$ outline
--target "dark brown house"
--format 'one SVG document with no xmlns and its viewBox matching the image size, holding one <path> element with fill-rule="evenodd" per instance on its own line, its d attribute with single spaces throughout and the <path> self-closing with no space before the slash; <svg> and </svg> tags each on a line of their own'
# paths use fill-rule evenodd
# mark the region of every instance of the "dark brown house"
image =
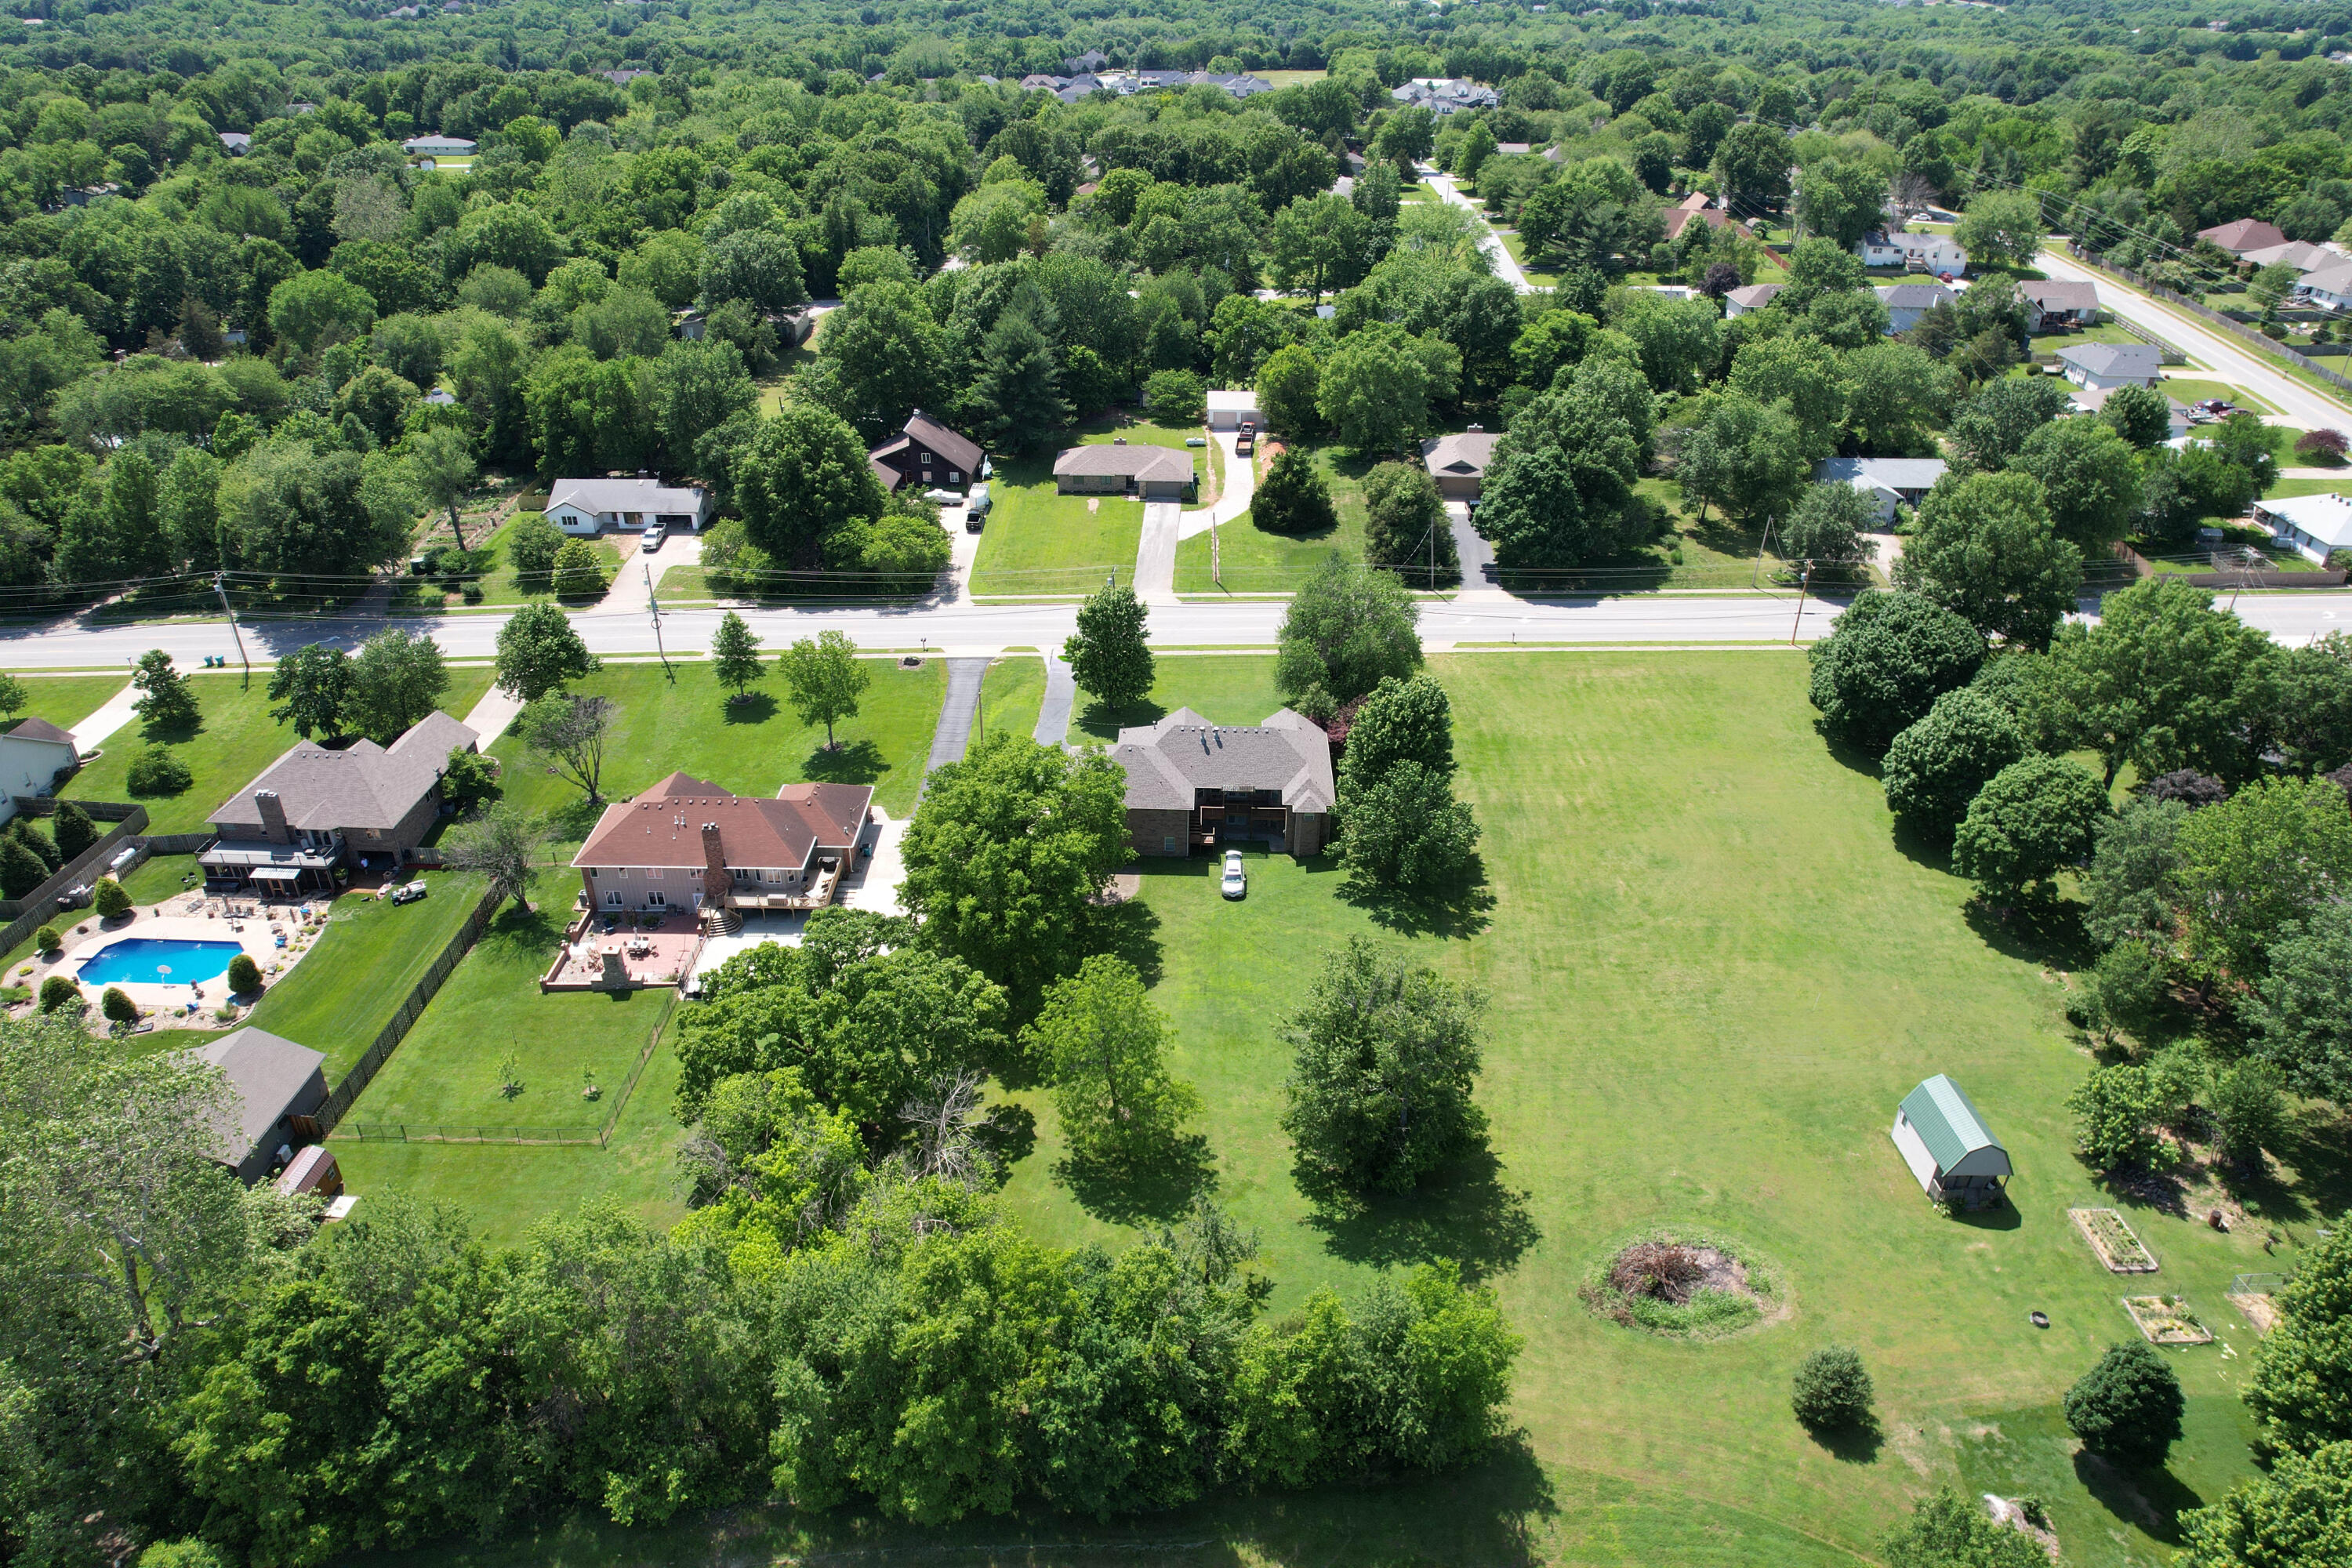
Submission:
<svg viewBox="0 0 2352 1568">
<path fill-rule="evenodd" d="M 895 491 L 903 482 L 921 489 L 939 488 L 963 489 L 977 479 L 983 459 L 982 448 L 919 409 L 913 410 L 898 437 L 868 453 L 869 465 L 887 491 Z"/>
<path fill-rule="evenodd" d="M 1127 772 L 1126 809 L 1133 846 L 1139 854 L 1180 857 L 1249 845 L 1301 857 L 1318 854 L 1329 841 L 1335 787 L 1330 745 L 1322 728 L 1289 709 L 1279 710 L 1258 726 L 1219 726 L 1183 708 L 1153 725 L 1121 730 L 1111 755 Z"/>
<path fill-rule="evenodd" d="M 209 880 L 226 880 L 281 892 L 331 886 L 334 869 L 353 856 L 363 865 L 394 866 L 411 859 L 440 810 L 442 775 L 452 750 L 476 750 L 477 731 L 447 714 L 436 710 L 386 748 L 364 739 L 337 750 L 306 742 L 295 745 L 212 815 L 209 825 L 218 838 L 197 857 Z"/>
</svg>

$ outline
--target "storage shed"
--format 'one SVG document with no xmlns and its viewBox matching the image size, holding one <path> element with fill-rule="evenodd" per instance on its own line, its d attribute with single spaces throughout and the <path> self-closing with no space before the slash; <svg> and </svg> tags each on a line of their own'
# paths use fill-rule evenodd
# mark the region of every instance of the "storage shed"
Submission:
<svg viewBox="0 0 2352 1568">
<path fill-rule="evenodd" d="M 1999 1204 L 2005 1181 L 2014 1173 L 2008 1153 L 1990 1131 L 1971 1100 L 1948 1076 L 1938 1074 L 1924 1081 L 1901 1101 L 1889 1135 L 1929 1198 L 1970 1209 Z"/>
</svg>

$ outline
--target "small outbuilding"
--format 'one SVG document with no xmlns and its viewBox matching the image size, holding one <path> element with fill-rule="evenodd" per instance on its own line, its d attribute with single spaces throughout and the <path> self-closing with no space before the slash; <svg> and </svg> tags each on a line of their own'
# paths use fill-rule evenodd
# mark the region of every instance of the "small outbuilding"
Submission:
<svg viewBox="0 0 2352 1568">
<path fill-rule="evenodd" d="M 1265 423 L 1255 389 L 1244 387 L 1234 389 L 1211 389 L 1205 395 L 1206 427 L 1214 430 L 1235 429 L 1246 422 L 1264 429 Z"/>
<path fill-rule="evenodd" d="M 195 1059 L 223 1070 L 230 1093 L 222 1121 L 216 1128 L 212 1156 L 249 1186 L 268 1176 L 273 1168 L 294 1159 L 297 1146 L 315 1142 L 323 1131 L 315 1118 L 330 1095 L 323 1077 L 324 1054 L 250 1026 L 195 1049 Z"/>
<path fill-rule="evenodd" d="M 1889 1135 L 1929 1198 L 1969 1209 L 1997 1205 L 2013 1168 L 2006 1150 L 1996 1141 L 1969 1099 L 1948 1076 L 1938 1074 L 1924 1081 L 1901 1101 Z"/>
</svg>

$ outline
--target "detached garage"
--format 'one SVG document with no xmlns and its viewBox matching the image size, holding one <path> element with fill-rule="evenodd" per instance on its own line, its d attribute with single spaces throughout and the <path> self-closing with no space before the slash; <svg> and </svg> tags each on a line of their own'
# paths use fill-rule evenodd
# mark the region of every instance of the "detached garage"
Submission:
<svg viewBox="0 0 2352 1568">
<path fill-rule="evenodd" d="M 1924 1081 L 1901 1101 L 1889 1135 L 1929 1198 L 1970 1209 L 1998 1205 L 2012 1168 L 2008 1153 L 1989 1131 L 1970 1100 L 1948 1077 L 1939 1074 Z"/>
</svg>

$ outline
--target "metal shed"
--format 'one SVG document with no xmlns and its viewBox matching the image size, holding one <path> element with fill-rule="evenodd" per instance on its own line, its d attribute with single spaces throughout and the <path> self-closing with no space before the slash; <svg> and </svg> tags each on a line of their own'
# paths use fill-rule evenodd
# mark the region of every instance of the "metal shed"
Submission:
<svg viewBox="0 0 2352 1568">
<path fill-rule="evenodd" d="M 1915 1177 L 1931 1199 L 1971 1209 L 1999 1204 L 2006 1180 L 2014 1173 L 2011 1161 L 1963 1090 L 1948 1077 L 1940 1073 L 1924 1081 L 1901 1101 L 1889 1134 Z"/>
</svg>

